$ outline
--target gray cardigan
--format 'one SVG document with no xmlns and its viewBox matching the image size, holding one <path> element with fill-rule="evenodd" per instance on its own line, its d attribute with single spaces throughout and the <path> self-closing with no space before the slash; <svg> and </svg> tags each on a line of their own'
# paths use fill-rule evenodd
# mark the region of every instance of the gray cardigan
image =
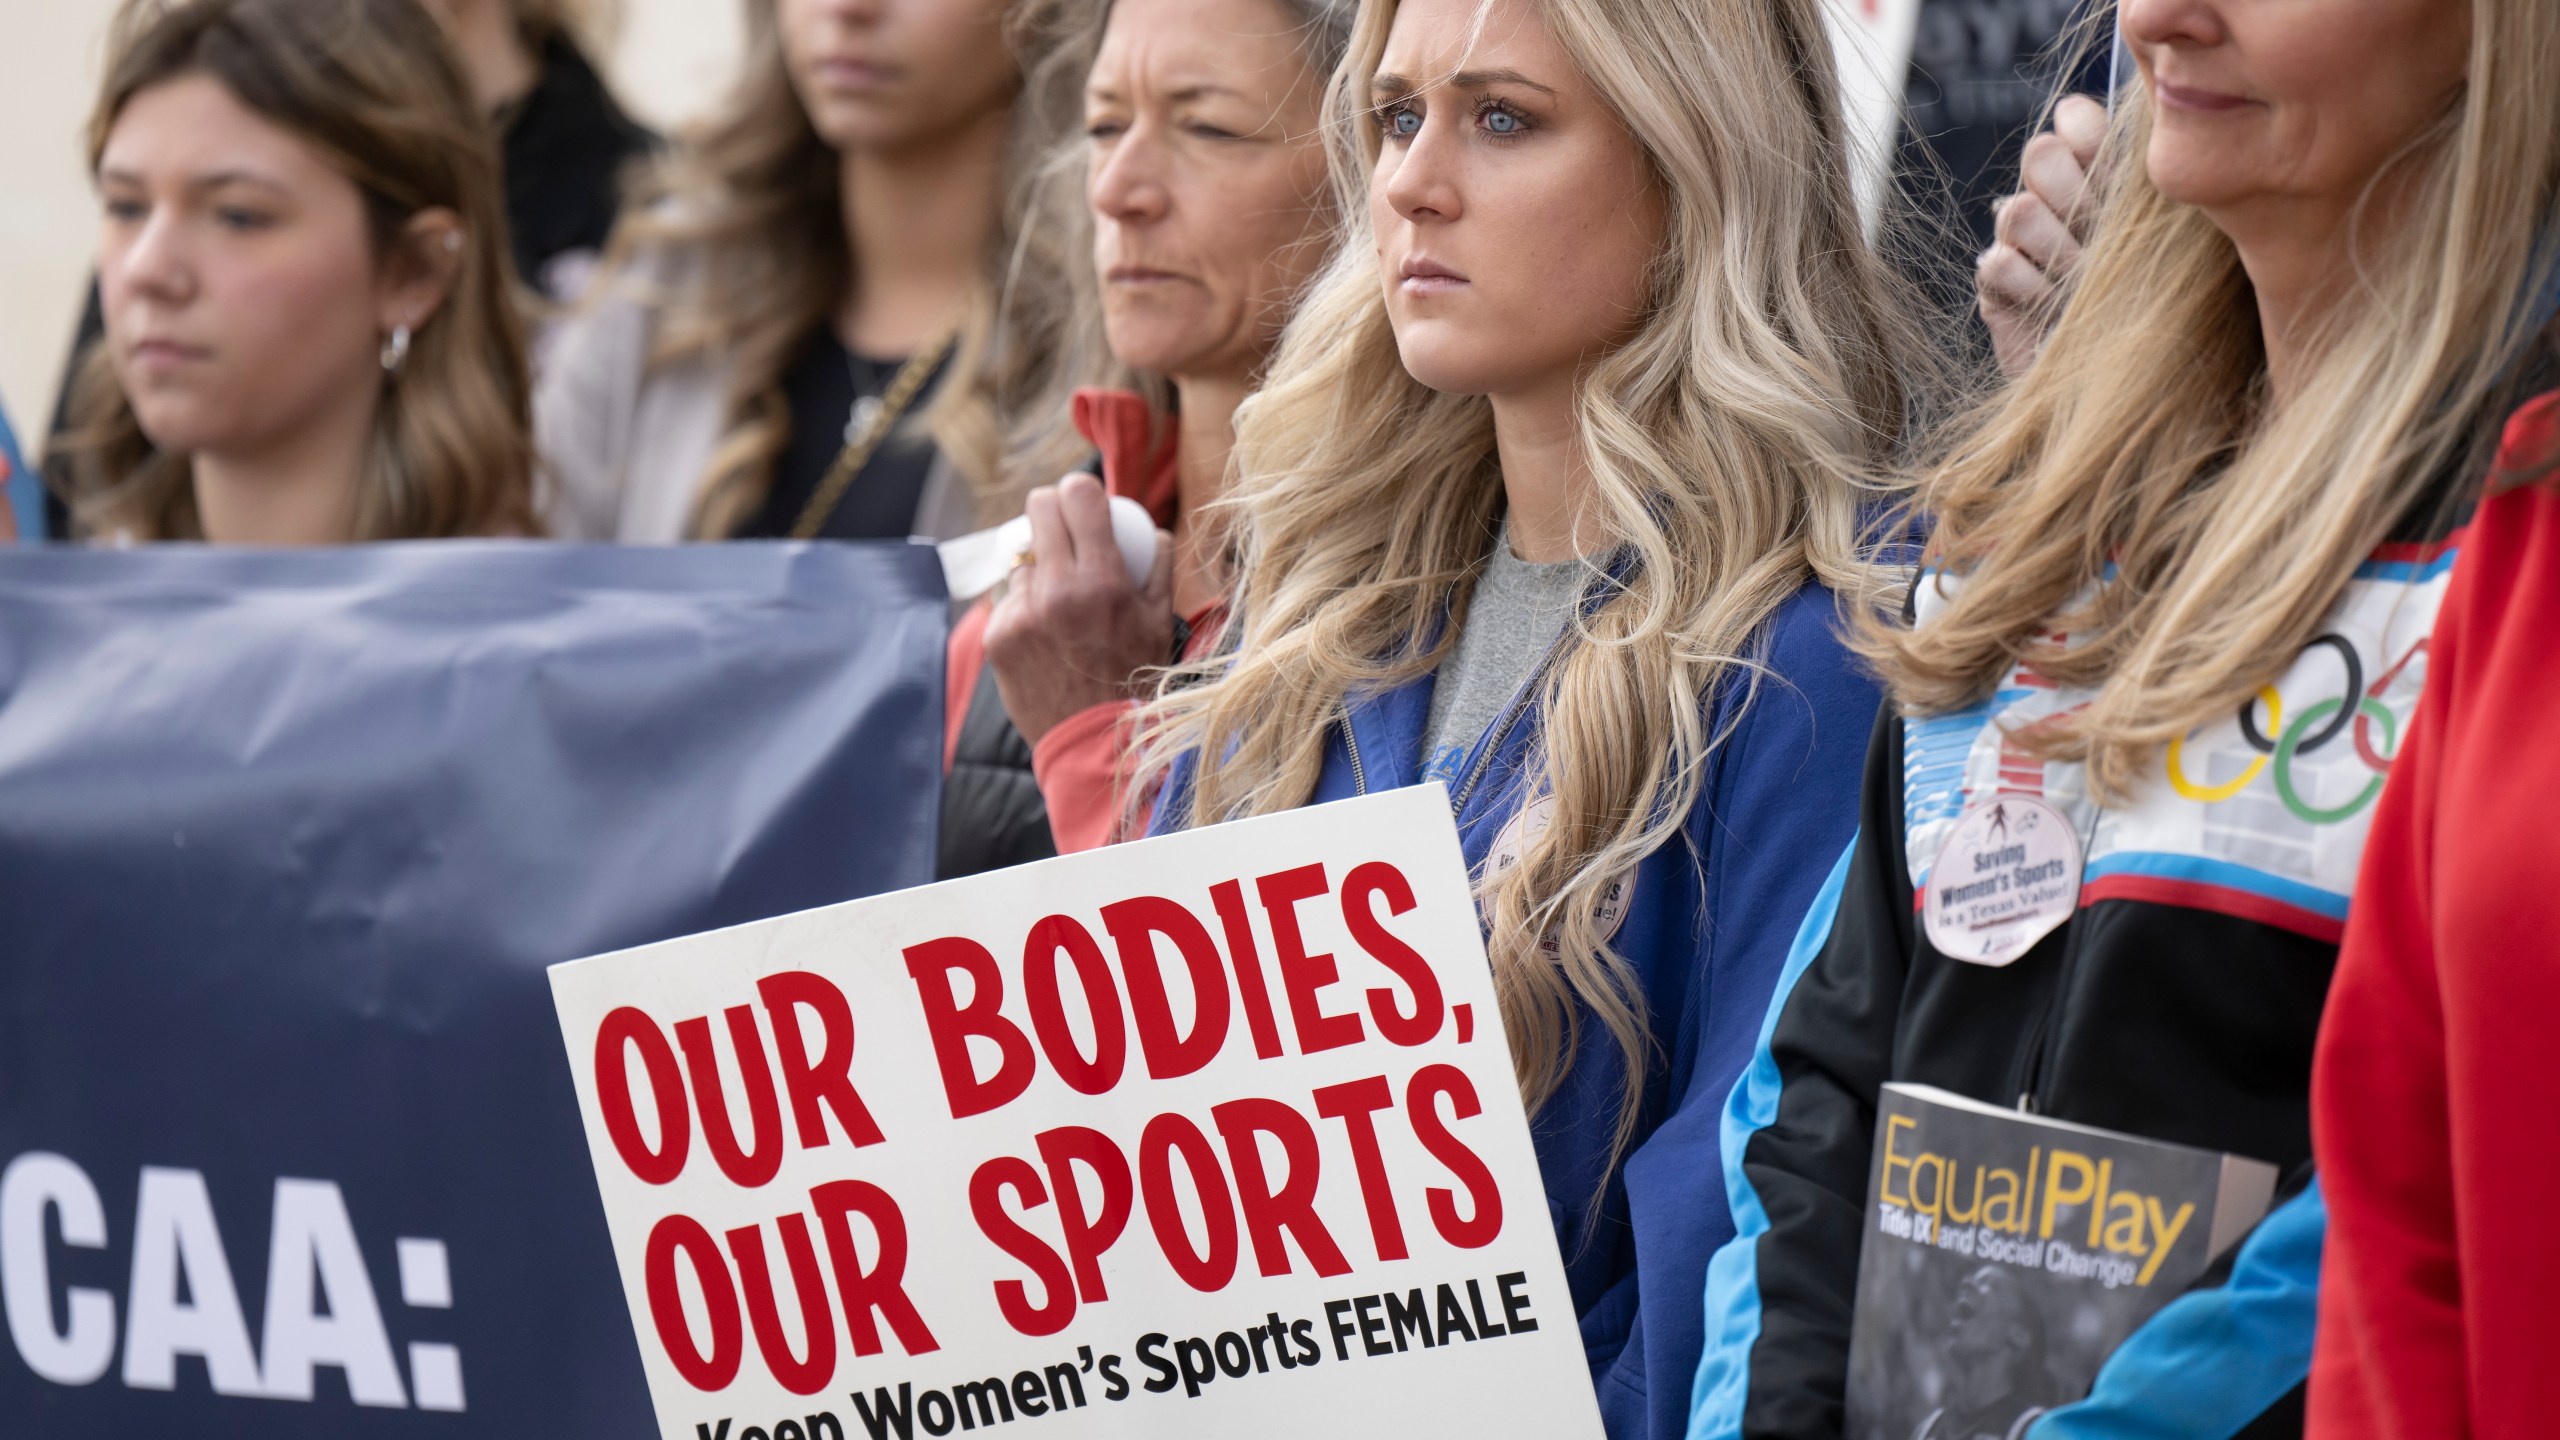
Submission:
<svg viewBox="0 0 2560 1440">
<path fill-rule="evenodd" d="M 660 544 L 684 542 L 708 459 L 723 432 L 730 363 L 724 356 L 698 356 L 652 368 L 647 361 L 660 308 L 648 300 L 649 276 L 635 273 L 597 282 L 614 288 L 597 295 L 544 340 L 533 407 L 537 445 L 546 466 L 538 498 L 550 534 L 557 539 Z M 918 535 L 945 540 L 975 528 L 969 490 L 945 457 L 937 454 L 928 473 L 913 529 Z"/>
</svg>

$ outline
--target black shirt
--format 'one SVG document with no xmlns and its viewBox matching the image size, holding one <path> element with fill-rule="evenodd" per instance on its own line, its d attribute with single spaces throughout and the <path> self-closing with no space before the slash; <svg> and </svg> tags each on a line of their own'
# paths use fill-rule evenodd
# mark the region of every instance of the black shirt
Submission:
<svg viewBox="0 0 2560 1440">
<path fill-rule="evenodd" d="M 656 139 L 622 111 L 587 61 L 564 37 L 553 36 L 541 46 L 539 79 L 527 94 L 494 122 L 501 128 L 505 201 L 514 263 L 525 282 L 561 301 L 573 297 L 553 291 L 564 277 L 548 273 L 561 256 L 600 251 L 609 237 L 618 209 L 624 167 L 653 147 Z"/>
<path fill-rule="evenodd" d="M 858 397 L 885 395 L 905 359 L 875 359 L 852 354 L 827 325 L 814 330 L 781 380 L 790 418 L 790 434 L 763 506 L 736 531 L 737 538 L 786 537 L 846 444 L 848 424 Z M 936 452 L 930 440 L 919 433 L 917 422 L 949 364 L 947 358 L 844 492 L 818 533 L 825 539 L 903 538 L 914 533 L 916 514 Z"/>
</svg>

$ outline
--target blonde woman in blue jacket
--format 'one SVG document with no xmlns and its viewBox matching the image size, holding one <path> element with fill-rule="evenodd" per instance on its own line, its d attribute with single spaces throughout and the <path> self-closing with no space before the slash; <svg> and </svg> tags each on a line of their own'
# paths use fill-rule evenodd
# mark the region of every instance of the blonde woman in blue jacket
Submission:
<svg viewBox="0 0 2560 1440">
<path fill-rule="evenodd" d="M 1604 1417 L 1614 1437 L 1677 1435 L 1696 1358 L 1704 1263 L 1731 1229 L 1716 1186 L 1716 1110 L 1749 1047 L 1796 916 L 1852 826 L 1861 735 L 1878 701 L 1842 647 L 1841 613 L 1882 593 L 1861 547 L 1861 485 L 1903 422 L 1897 315 L 1850 198 L 1827 36 L 1812 0 L 1368 0 L 1335 83 L 1336 173 L 1353 229 L 1293 323 L 1264 388 L 1239 416 L 1235 519 L 1242 584 L 1234 656 L 1197 667 L 1141 717 L 1164 830 L 1437 779 L 1446 785 L 1478 884 L 1507 1028 Z"/>
</svg>

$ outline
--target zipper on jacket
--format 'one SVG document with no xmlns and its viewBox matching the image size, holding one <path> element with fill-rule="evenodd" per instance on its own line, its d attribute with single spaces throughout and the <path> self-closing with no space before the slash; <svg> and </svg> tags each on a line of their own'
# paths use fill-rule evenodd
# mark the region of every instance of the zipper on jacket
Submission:
<svg viewBox="0 0 2560 1440">
<path fill-rule="evenodd" d="M 1451 799 L 1452 814 L 1459 814 L 1489 766 L 1492 757 L 1498 753 L 1563 650 L 1566 637 L 1559 637 L 1527 684 L 1515 696 L 1490 731 L 1476 761 Z M 1336 721 L 1344 736 L 1356 796 L 1368 794 L 1365 770 L 1351 718 L 1346 712 Z"/>
<path fill-rule="evenodd" d="M 2059 1037 L 2081 963 L 2084 917 L 2076 911 L 2064 924 L 2064 949 L 2053 989 L 2024 1054 L 2018 1074 L 2018 1111 L 2029 1114 L 2044 1114 L 2044 1102 L 2058 1065 Z M 2093 813 L 2080 839 L 2084 883 L 2086 864 L 2103 814 Z"/>
<path fill-rule="evenodd" d="M 1507 743 L 1509 735 L 1539 693 L 1573 633 L 1569 624 L 1566 632 L 1554 642 L 1534 673 L 1516 694 L 1488 732 L 1476 760 L 1451 800 L 1452 814 L 1463 814 L 1467 803 L 1477 785 L 1488 770 L 1492 759 Z"/>
<path fill-rule="evenodd" d="M 2053 990 L 2024 1051 L 2018 1074 L 2019 1089 L 2015 1108 L 2026 1114 L 2043 1114 L 2042 1096 L 2051 1078 L 2051 1062 L 2057 1047 L 2055 1040 L 2076 974 L 2082 927 L 2076 914 L 2065 928 L 2065 947 Z"/>
</svg>

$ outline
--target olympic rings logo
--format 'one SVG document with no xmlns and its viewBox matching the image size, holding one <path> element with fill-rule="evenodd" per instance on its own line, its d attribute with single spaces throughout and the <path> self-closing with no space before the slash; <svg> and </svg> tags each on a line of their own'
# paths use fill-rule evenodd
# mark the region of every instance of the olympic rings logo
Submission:
<svg viewBox="0 0 2560 1440">
<path fill-rule="evenodd" d="M 2332 825 L 2356 815 L 2375 800 L 2398 745 L 2397 719 L 2378 698 L 2427 646 L 2423 638 L 2367 688 L 2360 659 L 2351 643 L 2337 634 L 2323 634 L 2311 646 L 2333 650 L 2344 666 L 2346 683 L 2343 696 L 2322 700 L 2297 712 L 2288 726 L 2280 694 L 2271 686 L 2262 687 L 2238 712 L 2237 721 L 2242 738 L 2257 754 L 2235 779 L 2213 786 L 2198 785 L 2184 774 L 2182 740 L 2171 740 L 2165 759 L 2168 779 L 2178 796 L 2203 804 L 2217 804 L 2235 797 L 2270 769 L 2277 797 L 2294 816 L 2310 825 Z M 2319 751 L 2350 730 L 2355 752 L 2374 777 L 2351 799 L 2337 806 L 2317 807 L 2305 799 L 2295 783 L 2293 771 L 2296 758 Z M 2382 729 L 2382 744 L 2377 746 L 2371 731 L 2376 724 Z M 2262 730 L 2256 711 L 2262 704 L 2267 714 Z"/>
</svg>

